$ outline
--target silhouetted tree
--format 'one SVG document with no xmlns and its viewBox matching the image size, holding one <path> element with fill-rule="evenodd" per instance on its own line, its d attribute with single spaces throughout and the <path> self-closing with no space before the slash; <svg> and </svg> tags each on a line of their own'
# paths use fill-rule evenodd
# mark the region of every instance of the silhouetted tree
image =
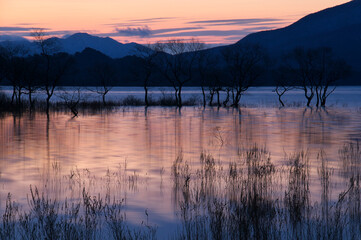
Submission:
<svg viewBox="0 0 361 240">
<path fill-rule="evenodd" d="M 27 68 L 25 56 L 27 55 L 28 51 L 23 45 L 16 45 L 9 42 L 4 44 L 1 50 L 1 57 L 3 66 L 2 67 L 2 74 L 3 78 L 7 80 L 8 84 L 9 82 L 13 88 L 12 98 L 11 99 L 11 103 L 13 104 L 15 99 L 17 105 L 21 105 L 21 96 L 23 92 L 24 86 L 24 82 L 23 80 L 27 73 Z"/>
<path fill-rule="evenodd" d="M 49 117 L 50 100 L 53 95 L 55 90 L 58 86 L 61 79 L 65 74 L 71 62 L 71 58 L 67 54 L 63 54 L 57 53 L 59 50 L 59 46 L 54 38 L 48 38 L 45 32 L 41 29 L 37 29 L 39 30 L 35 30 L 31 33 L 33 37 L 35 42 L 39 48 L 42 59 L 41 70 L 42 68 L 41 84 L 44 91 L 46 95 L 46 111 Z"/>
<path fill-rule="evenodd" d="M 213 104 L 214 95 L 217 94 L 217 105 L 219 106 L 221 105 L 220 100 L 220 92 L 223 88 L 223 80 L 222 82 L 223 76 L 222 71 L 220 67 L 219 57 L 218 56 L 207 51 L 200 51 L 198 58 L 198 67 L 200 78 L 200 83 L 202 92 L 203 102 L 203 106 L 206 107 L 206 95 L 205 91 L 208 90 L 209 94 L 209 105 L 212 106 Z"/>
<path fill-rule="evenodd" d="M 191 80 L 193 76 L 195 62 L 200 50 L 204 48 L 204 43 L 200 42 L 194 38 L 189 41 L 179 40 L 169 40 L 164 43 L 158 42 L 155 46 L 155 50 L 162 53 L 159 68 L 164 77 L 165 77 L 175 90 L 175 96 L 178 107 L 182 107 L 182 96 L 181 94 L 183 86 Z"/>
<path fill-rule="evenodd" d="M 30 111 L 34 106 L 34 101 L 32 97 L 35 92 L 38 91 L 40 83 L 39 80 L 39 63 L 37 59 L 29 57 L 24 60 L 25 67 L 24 65 L 24 67 L 23 84 L 25 90 L 24 94 L 28 95 L 28 99 L 30 108 Z"/>
<path fill-rule="evenodd" d="M 261 74 L 266 60 L 265 50 L 258 45 L 244 44 L 238 44 L 231 47 L 225 48 L 222 52 L 224 58 L 226 63 L 226 69 L 229 75 L 229 86 L 231 87 L 232 97 L 232 107 L 238 107 L 241 97 Z"/>
<path fill-rule="evenodd" d="M 145 92 L 144 101 L 147 108 L 149 106 L 148 93 L 151 77 L 151 76 L 154 72 L 156 69 L 156 65 L 157 57 L 159 53 L 153 45 L 149 44 L 148 44 L 144 46 L 138 46 L 137 49 L 137 53 L 138 55 L 141 59 L 141 68 L 143 69 L 136 69 L 133 71 L 137 78 L 141 79 L 142 83 Z"/>
<path fill-rule="evenodd" d="M 200 82 L 202 94 L 203 103 L 203 107 L 207 106 L 206 105 L 206 97 L 205 90 L 207 85 L 209 85 L 210 75 L 210 71 L 216 68 L 216 62 L 214 57 L 207 51 L 200 51 L 198 55 L 198 60 L 197 65 L 200 77 Z M 212 105 L 212 102 L 215 91 L 214 92 L 212 87 L 210 90 L 210 96 L 211 102 L 210 100 L 210 105 Z"/>
<path fill-rule="evenodd" d="M 114 87 L 116 83 L 115 79 L 116 73 L 114 66 L 109 63 L 105 62 L 99 62 L 94 65 L 90 71 L 91 71 L 92 75 L 96 82 L 95 92 L 100 95 L 101 95 L 102 99 L 103 105 L 106 106 L 106 96 L 110 90 Z"/>
<path fill-rule="evenodd" d="M 331 85 L 336 83 L 339 80 L 347 76 L 350 68 L 344 61 L 335 58 L 332 54 L 332 50 L 328 48 L 305 49 L 301 48 L 295 48 L 285 59 L 284 66 L 289 73 L 290 77 L 294 79 L 294 85 L 297 86 L 304 91 L 304 95 L 307 100 L 307 106 L 309 107 L 312 100 L 316 95 L 316 106 L 325 106 L 327 97 L 336 89 L 335 85 L 331 87 Z"/>
<path fill-rule="evenodd" d="M 77 108 L 79 103 L 82 99 L 81 93 L 81 89 L 79 88 L 75 89 L 77 90 L 72 90 L 68 91 L 63 89 L 60 94 L 59 97 L 64 101 L 65 105 L 69 108 L 73 115 L 73 117 L 77 117 L 78 116 L 78 112 Z"/>
<path fill-rule="evenodd" d="M 282 100 L 282 96 L 288 91 L 294 88 L 295 87 L 294 84 L 295 84 L 292 80 L 291 74 L 288 68 L 284 67 L 285 66 L 281 66 L 273 72 L 273 77 L 276 87 L 275 85 L 275 90 L 274 90 L 278 96 L 278 99 L 282 107 L 286 106 Z"/>
<path fill-rule="evenodd" d="M 320 48 L 314 50 L 316 56 L 315 69 L 316 75 L 315 79 L 316 93 L 317 100 L 316 105 L 317 106 L 325 107 L 327 98 L 336 90 L 336 82 L 344 78 L 349 74 L 350 70 L 350 66 L 343 60 L 335 58 L 332 53 L 332 49 L 328 48 Z"/>
</svg>

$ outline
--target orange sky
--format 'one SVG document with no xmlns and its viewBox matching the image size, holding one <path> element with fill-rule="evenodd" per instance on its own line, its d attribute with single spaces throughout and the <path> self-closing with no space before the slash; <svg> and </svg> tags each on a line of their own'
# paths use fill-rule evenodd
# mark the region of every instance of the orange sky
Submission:
<svg viewBox="0 0 361 240">
<path fill-rule="evenodd" d="M 208 43 L 232 43 L 252 32 L 284 26 L 296 20 L 309 13 L 347 2 L 343 0 L 271 0 L 185 0 L 181 1 L 167 0 L 42 0 L 0 0 L 0 35 L 14 35 L 27 36 L 30 28 L 46 28 L 50 34 L 60 36 L 77 32 L 86 32 L 103 36 L 110 36 L 122 42 L 153 42 L 160 39 L 197 37 Z"/>
</svg>

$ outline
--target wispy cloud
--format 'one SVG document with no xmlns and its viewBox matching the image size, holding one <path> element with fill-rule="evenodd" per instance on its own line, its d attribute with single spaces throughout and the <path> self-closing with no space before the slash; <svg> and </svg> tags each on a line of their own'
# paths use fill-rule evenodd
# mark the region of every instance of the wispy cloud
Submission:
<svg viewBox="0 0 361 240">
<path fill-rule="evenodd" d="M 136 28 L 129 27 L 121 29 L 116 29 L 116 32 L 118 36 L 131 36 L 146 37 L 150 37 L 148 36 L 152 35 L 152 31 L 146 26 L 142 27 L 134 27 Z"/>
<path fill-rule="evenodd" d="M 141 27 L 136 27 L 116 28 L 115 33 L 109 34 L 111 36 L 135 36 L 145 38 L 157 37 L 163 34 L 171 34 L 171 33 L 175 34 L 178 32 L 203 29 L 202 27 L 191 27 L 175 28 L 171 28 L 157 29 L 153 30 L 151 29 L 147 26 L 143 26 Z"/>
<path fill-rule="evenodd" d="M 153 34 L 156 35 L 162 34 L 182 31 L 189 30 L 196 30 L 203 29 L 203 27 L 185 27 L 181 28 L 171 28 L 157 29 L 152 31 Z"/>
<path fill-rule="evenodd" d="M 42 28 L 26 27 L 0 27 L 0 32 L 25 32 L 30 31 L 36 29 L 41 29 L 46 30 L 48 29 Z"/>
<path fill-rule="evenodd" d="M 265 23 L 263 24 L 269 23 L 273 23 L 277 22 L 282 21 L 282 19 L 270 18 L 252 18 L 250 19 L 221 19 L 211 20 L 191 21 L 187 22 L 187 24 L 198 24 L 210 26 L 230 25 L 246 25 L 258 23 Z"/>
<path fill-rule="evenodd" d="M 238 36 L 238 38 L 257 31 L 267 30 L 272 29 L 272 28 L 264 26 L 265 27 L 248 28 L 236 30 L 208 30 L 188 31 L 182 31 L 171 33 L 165 33 L 154 35 L 154 37 L 202 37 L 207 36 L 211 37 L 214 36 L 221 37 L 225 37 Z"/>
<path fill-rule="evenodd" d="M 164 17 L 160 18 L 153 18 L 137 19 L 133 19 L 127 20 L 123 22 L 107 23 L 102 25 L 108 26 L 112 26 L 117 28 L 120 27 L 137 27 L 141 25 L 148 25 L 153 23 L 162 22 L 167 22 L 167 21 L 176 19 L 178 18 L 172 17 Z"/>
<path fill-rule="evenodd" d="M 160 17 L 158 18 L 153 18 L 137 19 L 129 20 L 129 22 L 145 23 L 154 22 L 159 22 L 167 20 L 176 19 L 175 17 Z"/>
<path fill-rule="evenodd" d="M 160 34 L 155 37 L 190 37 L 217 36 L 224 36 L 241 35 L 245 35 L 251 32 L 247 30 L 202 30 L 200 31 L 185 31 L 173 33 Z"/>
</svg>

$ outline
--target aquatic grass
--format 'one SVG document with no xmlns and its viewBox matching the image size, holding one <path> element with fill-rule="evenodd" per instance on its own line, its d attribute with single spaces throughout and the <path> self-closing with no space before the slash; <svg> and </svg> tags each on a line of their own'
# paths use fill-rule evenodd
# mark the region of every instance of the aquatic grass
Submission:
<svg viewBox="0 0 361 240">
<path fill-rule="evenodd" d="M 97 178 L 87 169 L 73 168 L 64 178 L 71 187 L 81 191 L 80 199 L 63 200 L 51 198 L 32 185 L 28 197 L 28 210 L 23 210 L 8 194 L 0 228 L 1 239 L 151 239 L 162 238 L 185 239 L 358 239 L 361 235 L 361 199 L 360 174 L 355 171 L 347 175 L 341 175 L 345 181 L 338 193 L 332 195 L 331 177 L 336 173 L 330 166 L 326 153 L 321 149 L 315 156 L 306 151 L 284 155 L 286 166 L 278 166 L 273 163 L 271 152 L 265 147 L 253 144 L 246 148 L 240 148 L 237 158 L 227 162 L 225 166 L 211 154 L 206 152 L 199 153 L 199 162 L 188 161 L 181 151 L 168 169 L 161 168 L 160 177 L 169 170 L 173 185 L 174 202 L 179 221 L 178 230 L 169 236 L 157 235 L 157 227 L 149 223 L 147 209 L 145 209 L 145 219 L 137 226 L 129 223 L 126 212 L 127 199 L 112 196 L 108 190 L 104 196 L 89 191 L 99 184 L 110 190 L 111 183 L 124 191 L 137 191 L 136 185 L 142 182 L 142 176 L 126 168 L 128 163 L 121 164 L 115 173 L 108 169 L 102 178 Z M 340 163 L 348 166 L 361 161 L 357 141 L 343 145 L 339 152 Z M 313 198 L 310 189 L 310 184 L 320 184 L 320 199 Z M 316 179 L 311 179 L 311 163 L 318 163 Z M 55 172 L 62 168 L 56 160 L 52 165 Z"/>
<path fill-rule="evenodd" d="M 360 201 L 361 197 L 359 176 L 349 178 L 344 191 L 340 192 L 335 202 L 330 196 L 330 179 L 334 170 L 328 167 L 327 158 L 322 150 L 317 155 L 316 159 L 320 164 L 318 173 L 322 191 L 320 202 L 311 200 L 310 183 L 310 155 L 306 151 L 285 156 L 289 164 L 286 169 L 274 166 L 270 155 L 266 148 L 255 145 L 240 152 L 238 161 L 231 161 L 228 168 L 215 168 L 211 155 L 202 153 L 200 157 L 201 167 L 190 166 L 188 170 L 193 177 L 188 183 L 187 193 L 178 202 L 180 217 L 182 223 L 174 237 L 176 239 L 355 239 L 359 238 L 361 226 Z M 355 147 L 348 146 L 346 151 L 355 156 Z M 177 159 L 175 166 L 187 161 Z M 174 178 L 178 177 L 182 179 L 182 174 L 173 174 Z"/>
</svg>

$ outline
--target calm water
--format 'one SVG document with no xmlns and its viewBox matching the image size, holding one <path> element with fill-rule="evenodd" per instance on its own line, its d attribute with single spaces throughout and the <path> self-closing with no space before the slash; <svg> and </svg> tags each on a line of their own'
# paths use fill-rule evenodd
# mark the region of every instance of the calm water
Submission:
<svg viewBox="0 0 361 240">
<path fill-rule="evenodd" d="M 279 106 L 277 94 L 274 91 L 274 87 L 252 87 L 244 93 L 241 99 L 241 104 L 251 107 L 274 107 Z M 350 107 L 360 107 L 361 97 L 361 86 L 345 86 L 341 87 L 337 87 L 334 93 L 329 96 L 327 100 L 327 106 Z M 63 101 L 61 97 L 65 91 L 67 94 L 77 96 L 79 88 L 81 91 L 81 98 L 88 101 L 95 100 L 101 101 L 101 96 L 93 91 L 96 89 L 90 87 L 86 88 L 87 87 L 62 87 L 56 89 L 51 101 Z M 130 95 L 131 95 L 142 100 L 144 99 L 144 91 L 142 87 L 114 87 L 106 96 L 107 100 L 119 101 Z M 299 90 L 293 90 L 287 92 L 282 98 L 287 105 L 298 106 L 304 106 L 306 103 L 304 93 Z M 156 100 L 163 96 L 173 96 L 173 87 L 149 87 L 149 97 Z M 182 96 L 183 100 L 191 98 L 199 99 L 198 100 L 201 105 L 202 93 L 200 87 L 184 87 L 182 91 Z M 0 89 L 10 97 L 12 93 L 12 88 L 3 86 Z M 43 100 L 45 99 L 45 95 L 40 92 L 33 93 L 33 98 Z M 226 95 L 223 91 L 220 95 L 221 101 L 225 99 Z M 214 103 L 216 103 L 216 94 L 214 97 Z M 22 96 L 26 100 L 27 95 Z"/>
<path fill-rule="evenodd" d="M 73 118 L 67 113 L 52 113 L 49 121 L 44 114 L 24 114 L 20 116 L 6 115 L 0 118 L 0 210 L 4 210 L 5 202 L 8 192 L 12 193 L 13 200 L 20 203 L 23 209 L 28 209 L 27 199 L 30 185 L 36 186 L 49 197 L 61 201 L 66 198 L 75 201 L 80 198 L 84 187 L 93 195 L 109 196 L 125 201 L 128 221 L 138 225 L 147 218 L 145 212 L 149 215 L 149 222 L 158 226 L 158 234 L 165 236 L 176 229 L 180 216 L 178 203 L 183 198 L 176 192 L 172 167 L 176 158 L 181 155 L 189 165 L 191 179 L 195 178 L 200 165 L 200 153 L 212 154 L 216 161 L 217 169 L 228 169 L 229 163 L 239 161 L 241 153 L 256 145 L 267 150 L 273 164 L 281 171 L 289 166 L 288 156 L 303 151 L 308 153 L 310 165 L 310 188 L 311 202 L 321 202 L 320 170 L 324 161 L 332 172 L 330 179 L 330 201 L 336 201 L 340 193 L 348 186 L 350 173 L 361 168 L 357 164 L 351 165 L 341 157 L 342 149 L 350 144 L 357 144 L 361 137 L 361 101 L 357 101 L 357 92 L 354 97 L 356 101 L 351 101 L 322 110 L 299 107 L 279 109 L 274 107 L 261 107 L 237 109 L 204 109 L 197 107 L 185 107 L 180 111 L 174 108 L 150 108 L 146 111 L 142 108 L 121 108 L 109 113 L 101 113 L 94 115 L 81 115 L 77 118 Z M 288 180 L 280 178 L 277 182 L 279 187 L 275 194 L 283 195 Z"/>
</svg>

